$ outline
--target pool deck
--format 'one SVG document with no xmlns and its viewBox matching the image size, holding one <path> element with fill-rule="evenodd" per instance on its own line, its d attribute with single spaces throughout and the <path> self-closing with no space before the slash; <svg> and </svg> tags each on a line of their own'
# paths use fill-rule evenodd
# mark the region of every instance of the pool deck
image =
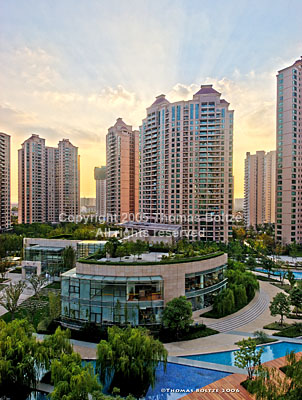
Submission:
<svg viewBox="0 0 302 400">
<path fill-rule="evenodd" d="M 247 376 L 246 374 L 241 374 L 235 373 L 212 383 L 202 388 L 198 391 L 189 394 L 181 398 L 183 400 L 198 400 L 202 399 L 213 400 L 255 400 L 255 396 L 251 395 L 248 391 L 241 386 L 241 383 L 246 380 Z M 286 379 L 286 375 L 278 369 L 286 364 L 286 356 L 270 361 L 263 363 L 266 367 L 271 368 L 275 368 L 278 370 L 278 374 L 282 379 Z M 302 357 L 302 352 L 298 352 L 300 353 L 296 353 L 298 359 Z M 233 393 L 230 392 L 233 390 Z"/>
</svg>

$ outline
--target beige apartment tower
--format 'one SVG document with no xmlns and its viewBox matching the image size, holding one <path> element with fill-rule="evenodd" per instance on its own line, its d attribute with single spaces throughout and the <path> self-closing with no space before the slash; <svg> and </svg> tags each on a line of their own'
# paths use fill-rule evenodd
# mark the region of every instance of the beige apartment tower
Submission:
<svg viewBox="0 0 302 400">
<path fill-rule="evenodd" d="M 94 176 L 96 183 L 96 211 L 97 215 L 102 217 L 106 217 L 106 166 L 102 166 L 101 168 L 95 167 L 94 172 Z"/>
<path fill-rule="evenodd" d="M 139 131 L 133 130 L 132 126 L 128 125 L 119 117 L 114 126 L 109 129 L 106 138 L 106 182 L 107 186 L 106 197 L 106 205 L 108 221 L 124 222 L 131 220 L 135 220 L 139 210 Z"/>
<path fill-rule="evenodd" d="M 78 152 L 78 148 L 72 145 L 67 138 L 60 141 L 57 148 L 53 147 L 47 147 L 45 144 L 45 139 L 40 138 L 39 135 L 33 135 L 23 143 L 21 148 L 18 152 L 18 188 L 19 210 L 18 219 L 19 223 L 50 222 L 58 222 L 61 214 L 66 216 L 78 214 L 80 209 L 80 186 L 79 182 L 80 174 L 80 168 Z"/>
<path fill-rule="evenodd" d="M 0 132 L 0 232 L 2 232 L 11 229 L 11 193 L 10 170 L 10 137 L 8 134 Z"/>
<path fill-rule="evenodd" d="M 245 164 L 244 199 L 244 216 L 245 226 L 254 226 L 266 223 L 275 223 L 275 185 L 276 151 L 265 153 L 265 151 L 257 151 L 256 154 L 252 155 L 248 152 L 246 155 Z"/>
<path fill-rule="evenodd" d="M 284 244 L 288 244 L 292 242 L 302 243 L 302 121 L 301 117 L 302 93 L 302 57 L 292 65 L 279 71 L 277 75 L 277 126 L 276 139 L 277 143 L 276 192 L 276 239 Z"/>
<path fill-rule="evenodd" d="M 229 103 L 221 98 L 221 94 L 210 85 L 202 85 L 191 100 L 171 103 L 162 95 L 158 96 L 153 104 L 147 108 L 147 116 L 142 122 L 140 137 L 140 211 L 144 219 L 154 223 L 174 223 L 182 225 L 184 235 L 191 240 L 202 240 L 227 241 L 232 233 L 232 225 L 229 221 L 233 208 L 233 111 L 229 109 Z"/>
</svg>

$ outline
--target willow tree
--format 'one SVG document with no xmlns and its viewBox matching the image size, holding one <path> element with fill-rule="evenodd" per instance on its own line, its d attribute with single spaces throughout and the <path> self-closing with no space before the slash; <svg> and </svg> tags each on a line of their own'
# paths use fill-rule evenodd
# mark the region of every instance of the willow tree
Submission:
<svg viewBox="0 0 302 400">
<path fill-rule="evenodd" d="M 14 400 L 18 400 L 31 390 L 30 388 L 35 387 L 37 383 L 39 375 L 39 371 L 45 367 L 48 363 L 48 355 L 44 346 L 36 340 L 33 334 L 33 328 L 27 320 L 15 320 L 7 324 L 0 318 L 0 393 L 5 396 Z"/>
<path fill-rule="evenodd" d="M 81 356 L 78 354 L 73 352 L 70 354 L 63 354 L 61 358 L 53 360 L 51 367 L 51 380 L 54 385 L 54 389 L 50 396 L 51 400 L 61 400 L 62 398 L 65 400 L 87 400 L 100 398 L 102 387 L 99 383 L 96 376 L 92 364 L 87 364 L 82 366 Z"/>
<path fill-rule="evenodd" d="M 101 382 L 105 385 L 110 383 L 110 391 L 115 387 L 119 387 L 122 397 L 131 394 L 136 397 L 140 397 L 145 394 L 150 385 L 154 386 L 156 369 L 161 361 L 166 368 L 167 358 L 167 352 L 162 343 L 149 335 L 148 331 L 142 328 L 133 328 L 129 327 L 122 329 L 115 326 L 108 329 L 108 341 L 102 340 L 97 347 L 97 371 L 99 372 Z"/>
</svg>

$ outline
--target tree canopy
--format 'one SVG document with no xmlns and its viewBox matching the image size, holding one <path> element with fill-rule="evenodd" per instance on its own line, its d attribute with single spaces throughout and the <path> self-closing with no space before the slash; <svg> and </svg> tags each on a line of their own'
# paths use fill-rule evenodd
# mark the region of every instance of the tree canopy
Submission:
<svg viewBox="0 0 302 400">
<path fill-rule="evenodd" d="M 147 330 L 140 328 L 134 328 L 128 327 L 124 330 L 115 326 L 108 328 L 108 341 L 102 340 L 97 347 L 97 369 L 100 375 L 101 382 L 105 385 L 111 381 L 110 388 L 119 387 L 123 396 L 130 394 L 139 397 L 146 392 L 150 384 L 154 386 L 155 380 L 155 372 L 159 362 L 163 362 L 166 366 L 167 358 L 167 352 L 162 343 L 150 336 Z"/>
</svg>

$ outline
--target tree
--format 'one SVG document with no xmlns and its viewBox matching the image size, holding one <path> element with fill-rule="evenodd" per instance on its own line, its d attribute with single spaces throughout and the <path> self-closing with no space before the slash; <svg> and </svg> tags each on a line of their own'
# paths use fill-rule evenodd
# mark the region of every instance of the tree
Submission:
<svg viewBox="0 0 302 400">
<path fill-rule="evenodd" d="M 234 295 L 235 305 L 237 309 L 244 307 L 248 302 L 248 301 L 246 293 L 246 289 L 243 284 L 239 284 L 241 285 L 233 285 L 232 288 Z"/>
<path fill-rule="evenodd" d="M 52 292 L 50 292 L 48 293 L 49 303 L 48 307 L 49 317 L 51 321 L 56 319 L 60 317 L 61 311 L 61 298 L 59 294 L 56 294 Z"/>
<path fill-rule="evenodd" d="M 274 297 L 270 304 L 270 307 L 271 315 L 274 316 L 280 315 L 280 325 L 283 326 L 283 322 L 284 316 L 288 316 L 290 312 L 290 307 L 289 296 L 287 296 L 282 292 L 280 292 Z"/>
<path fill-rule="evenodd" d="M 68 354 L 63 354 L 61 359 L 55 359 L 51 366 L 51 380 L 54 385 L 54 389 L 50 396 L 52 400 L 92 400 L 97 398 L 98 393 L 101 393 L 102 387 L 98 382 L 97 377 L 94 372 L 93 368 L 91 364 L 82 365 L 81 355 L 74 353 Z"/>
<path fill-rule="evenodd" d="M 0 305 L 4 307 L 7 311 L 11 313 L 11 318 L 13 321 L 15 313 L 17 310 L 20 297 L 24 290 L 26 286 L 24 282 L 20 281 L 15 284 L 12 283 L 3 290 L 0 297 Z"/>
<path fill-rule="evenodd" d="M 108 328 L 108 341 L 102 340 L 97 347 L 97 370 L 100 375 L 101 383 L 106 384 L 112 376 L 110 390 L 116 386 L 120 388 L 121 395 L 124 396 L 130 393 L 136 397 L 141 397 L 147 390 L 150 385 L 154 386 L 156 369 L 159 363 L 163 362 L 165 367 L 167 360 L 167 352 L 162 343 L 150 336 L 147 330 L 140 328 L 135 328 L 127 327 L 125 330 L 115 326 Z"/>
<path fill-rule="evenodd" d="M 233 290 L 231 288 L 227 288 L 225 289 L 224 289 L 215 297 L 213 307 L 213 311 L 220 317 L 233 313 L 235 309 L 235 299 Z"/>
<path fill-rule="evenodd" d="M 69 246 L 65 248 L 62 255 L 63 263 L 63 271 L 66 271 L 74 268 L 76 263 L 76 253 L 73 247 L 71 246 Z"/>
<path fill-rule="evenodd" d="M 47 282 L 47 280 L 44 276 L 40 275 L 39 276 L 37 275 L 32 274 L 27 280 L 28 282 L 32 287 L 34 291 L 34 295 L 40 298 L 40 294 L 42 289 Z"/>
<path fill-rule="evenodd" d="M 248 339 L 244 339 L 238 343 L 239 347 L 239 350 L 235 352 L 235 366 L 240 368 L 247 369 L 248 379 L 252 380 L 255 372 L 255 368 L 260 365 L 261 356 L 263 352 L 263 348 L 259 348 L 257 352 L 256 341 L 249 337 Z"/>
<path fill-rule="evenodd" d="M 293 287 L 290 292 L 289 294 L 290 304 L 295 307 L 296 315 L 297 316 L 300 311 L 301 313 L 302 305 L 302 287 Z"/>
<path fill-rule="evenodd" d="M 125 256 L 127 253 L 125 246 L 121 245 L 117 247 L 116 252 L 116 256 L 120 258 L 120 262 L 121 260 L 121 258 Z"/>
<path fill-rule="evenodd" d="M 48 336 L 44 339 L 43 344 L 48 350 L 49 352 L 49 358 L 50 360 L 59 359 L 65 354 L 72 354 L 73 350 L 72 346 L 70 343 L 70 332 L 67 328 L 67 330 L 63 330 L 59 327 L 58 327 L 53 335 Z"/>
<path fill-rule="evenodd" d="M 267 400 L 296 400 L 302 398 L 302 359 L 297 359 L 296 353 L 292 352 L 286 356 L 286 365 L 282 369 L 286 375 L 281 374 L 278 368 L 269 368 L 263 365 L 258 368 L 257 375 L 257 379 L 253 381 L 253 392 L 256 396 L 256 399 Z"/>
<path fill-rule="evenodd" d="M 290 270 L 288 270 L 288 272 L 286 274 L 286 278 L 289 282 L 291 287 L 292 290 L 295 285 L 295 281 L 296 281 L 294 273 Z"/>
<path fill-rule="evenodd" d="M 0 318 L 0 394 L 12 399 L 16 400 L 23 398 L 26 393 L 36 386 L 38 379 L 40 370 L 47 364 L 47 355 L 42 344 L 37 341 L 33 334 L 33 327 L 25 320 L 15 320 L 7 324 Z"/>
<path fill-rule="evenodd" d="M 171 330 L 172 334 L 175 333 L 178 339 L 180 334 L 188 330 L 193 321 L 192 318 L 192 304 L 187 300 L 185 296 L 181 296 L 176 298 L 175 298 L 168 302 L 163 312 L 162 319 L 163 325 Z"/>
<path fill-rule="evenodd" d="M 4 260 L 0 260 L 0 275 L 3 282 L 5 280 L 5 276 L 11 264 L 8 260 L 2 259 Z"/>
</svg>

